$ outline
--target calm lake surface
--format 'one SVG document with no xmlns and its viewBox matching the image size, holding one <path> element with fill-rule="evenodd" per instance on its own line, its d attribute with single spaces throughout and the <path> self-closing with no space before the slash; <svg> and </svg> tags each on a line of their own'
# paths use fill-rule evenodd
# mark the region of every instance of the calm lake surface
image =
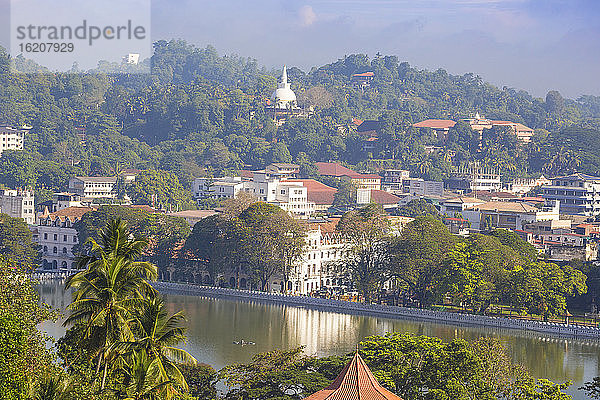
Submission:
<svg viewBox="0 0 600 400">
<path fill-rule="evenodd" d="M 503 342 L 514 361 L 525 365 L 534 376 L 547 378 L 555 382 L 570 380 L 574 382 L 569 391 L 576 400 L 588 398 L 578 389 L 583 383 L 600 374 L 600 343 L 588 340 L 567 340 L 525 332 L 456 326 L 409 320 L 395 320 L 377 317 L 344 314 L 265 303 L 174 295 L 164 295 L 171 312 L 183 310 L 189 319 L 188 341 L 183 347 L 200 361 L 219 369 L 228 364 L 249 361 L 254 354 L 275 349 L 288 349 L 303 345 L 307 354 L 321 356 L 351 352 L 359 341 L 368 336 L 390 332 L 404 332 L 438 337 L 444 340 L 458 338 L 473 340 L 482 337 L 497 337 Z M 43 301 L 60 310 L 64 310 L 72 297 L 63 291 L 61 282 L 41 284 L 39 291 Z M 60 322 L 44 324 L 40 327 L 55 338 L 64 335 L 64 329 Z M 240 346 L 232 343 L 241 339 L 256 342 L 254 346 Z"/>
</svg>

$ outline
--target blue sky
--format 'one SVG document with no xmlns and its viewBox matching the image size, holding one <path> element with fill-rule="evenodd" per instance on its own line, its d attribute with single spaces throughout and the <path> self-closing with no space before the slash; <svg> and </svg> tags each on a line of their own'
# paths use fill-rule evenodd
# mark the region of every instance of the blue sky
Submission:
<svg viewBox="0 0 600 400">
<path fill-rule="evenodd" d="M 456 74 L 475 72 L 494 84 L 525 89 L 537 96 L 544 96 L 548 90 L 557 89 L 565 96 L 576 97 L 582 94 L 600 95 L 600 0 L 309 0 L 152 0 L 152 39 L 182 38 L 199 46 L 211 44 L 221 53 L 233 53 L 254 58 L 270 68 L 285 64 L 298 66 L 304 70 L 333 61 L 347 54 L 361 52 L 372 56 L 376 53 L 393 54 L 419 68 L 435 69 L 442 68 Z M 0 0 L 0 15 L 7 15 L 4 11 L 8 0 Z M 6 45 L 6 34 L 0 35 L 0 43 Z"/>
</svg>

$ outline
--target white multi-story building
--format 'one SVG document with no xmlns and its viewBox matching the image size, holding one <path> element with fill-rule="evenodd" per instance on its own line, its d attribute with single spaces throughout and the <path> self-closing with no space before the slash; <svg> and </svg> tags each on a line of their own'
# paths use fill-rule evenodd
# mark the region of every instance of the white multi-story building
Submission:
<svg viewBox="0 0 600 400">
<path fill-rule="evenodd" d="M 22 150 L 24 145 L 24 136 L 29 132 L 30 127 L 24 127 L 21 129 L 17 129 L 7 126 L 0 126 L 0 156 L 4 150 Z"/>
<path fill-rule="evenodd" d="M 208 178 L 196 178 L 192 185 L 192 194 L 197 201 L 206 198 L 234 198 L 241 190 L 251 194 L 261 201 L 277 205 L 288 212 L 293 216 L 299 218 L 309 218 L 315 211 L 315 203 L 308 200 L 308 189 L 301 180 L 287 179 L 297 172 L 294 164 L 273 164 L 266 169 L 252 172 L 252 179 L 245 180 L 240 177 Z"/>
<path fill-rule="evenodd" d="M 15 218 L 22 218 L 27 224 L 31 225 L 35 224 L 35 215 L 34 194 L 32 190 L 17 189 L 15 190 L 0 190 L 0 212 Z"/>
<path fill-rule="evenodd" d="M 592 216 L 600 214 L 600 177 L 577 173 L 571 175 L 553 178 L 551 184 L 542 187 L 542 197 L 547 200 L 556 200 L 560 201 L 560 212 L 564 214 Z"/>
<path fill-rule="evenodd" d="M 346 251 L 346 243 L 341 235 L 335 231 L 335 222 L 330 221 L 328 222 L 310 224 L 306 239 L 307 244 L 302 258 L 294 269 L 290 277 L 288 284 L 288 292 L 299 294 L 308 294 L 324 288 L 329 288 L 338 287 L 348 283 L 346 277 L 338 271 L 336 263 L 342 259 Z M 275 290 L 281 289 L 281 286 L 272 288 Z"/>
<path fill-rule="evenodd" d="M 117 181 L 117 177 L 74 177 L 69 180 L 69 191 L 82 197 L 87 198 L 115 198 L 117 194 L 113 189 Z"/>
<path fill-rule="evenodd" d="M 525 202 L 505 202 L 492 201 L 473 205 L 461 212 L 463 218 L 469 220 L 472 230 L 483 230 L 488 225 L 493 228 L 500 228 L 514 230 L 523 230 L 528 224 L 544 221 L 558 221 L 560 218 L 558 201 L 541 207 Z"/>
<path fill-rule="evenodd" d="M 406 170 L 389 169 L 381 172 L 382 177 L 381 181 L 381 185 L 382 189 L 393 193 L 398 194 L 403 193 L 403 181 L 410 178 L 410 171 Z"/>
<path fill-rule="evenodd" d="M 72 250 L 78 242 L 77 230 L 72 226 L 86 213 L 93 210 L 93 208 L 83 207 L 68 207 L 52 213 L 42 215 L 38 218 L 37 237 L 41 250 L 42 268 L 46 270 L 69 270 L 75 268 L 75 255 Z"/>
<path fill-rule="evenodd" d="M 444 183 L 440 181 L 426 181 L 422 179 L 418 178 L 408 178 L 403 181 L 402 193 L 407 193 L 411 196 L 438 196 L 440 197 L 444 195 Z"/>
<path fill-rule="evenodd" d="M 506 185 L 506 189 L 511 193 L 518 194 L 523 194 L 527 193 L 533 189 L 542 186 L 551 184 L 551 181 L 543 176 L 538 178 L 534 178 L 526 179 L 527 178 L 515 179 Z"/>
<path fill-rule="evenodd" d="M 192 184 L 192 193 L 195 199 L 198 200 L 206 198 L 233 198 L 246 187 L 247 182 L 243 181 L 241 177 L 209 178 L 204 177 L 202 178 L 196 178 Z"/>
</svg>

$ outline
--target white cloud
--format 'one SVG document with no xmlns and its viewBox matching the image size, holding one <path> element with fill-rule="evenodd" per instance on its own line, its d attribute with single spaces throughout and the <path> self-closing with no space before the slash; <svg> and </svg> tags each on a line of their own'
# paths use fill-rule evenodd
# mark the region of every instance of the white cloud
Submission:
<svg viewBox="0 0 600 400">
<path fill-rule="evenodd" d="M 306 6 L 302 6 L 299 10 L 299 14 L 300 22 L 302 26 L 309 26 L 313 24 L 316 20 L 317 16 L 312 7 L 308 5 L 304 5 Z"/>
</svg>

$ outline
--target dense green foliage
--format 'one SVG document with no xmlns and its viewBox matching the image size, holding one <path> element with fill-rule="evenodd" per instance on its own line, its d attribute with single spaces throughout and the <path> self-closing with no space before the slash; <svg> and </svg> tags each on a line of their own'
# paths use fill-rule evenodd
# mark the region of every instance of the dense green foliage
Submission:
<svg viewBox="0 0 600 400">
<path fill-rule="evenodd" d="M 117 218 L 127 222 L 129 229 L 134 236 L 147 238 L 149 246 L 144 250 L 144 255 L 160 264 L 171 257 L 174 252 L 174 247 L 182 243 L 189 235 L 191 230 L 189 225 L 184 219 L 159 213 L 155 213 L 142 209 L 123 206 L 116 206 L 104 205 L 93 211 L 86 213 L 74 226 L 78 233 L 79 243 L 75 251 L 85 250 L 85 243 L 91 238 L 97 239 L 103 227 L 110 221 Z"/>
<path fill-rule="evenodd" d="M 149 205 L 161 209 L 176 211 L 187 209 L 194 208 L 194 203 L 192 199 L 189 187 L 183 187 L 174 173 L 165 171 L 148 170 L 142 171 L 136 176 L 135 182 L 127 187 L 127 192 L 134 204 Z"/>
<path fill-rule="evenodd" d="M 305 228 L 301 221 L 294 219 L 285 211 L 274 205 L 262 202 L 249 203 L 241 197 L 228 202 L 225 213 L 205 218 L 196 223 L 190 236 L 186 241 L 181 254 L 190 261 L 180 265 L 181 269 L 192 273 L 207 272 L 209 276 L 209 283 L 218 284 L 220 275 L 227 271 L 245 272 L 250 278 L 253 284 L 263 290 L 267 290 L 267 286 L 272 277 L 279 275 L 288 283 L 292 269 L 300 258 L 305 244 Z M 283 290 L 287 290 L 286 284 Z"/>
<path fill-rule="evenodd" d="M 50 367 L 51 356 L 46 347 L 46 337 L 38 331 L 37 324 L 55 317 L 46 304 L 39 304 L 39 297 L 26 271 L 31 267 L 19 265 L 7 253 L 7 258 L 0 258 L 0 399 L 22 399 L 36 383 L 36 377 L 44 374 Z"/>
<path fill-rule="evenodd" d="M 335 229 L 348 239 L 348 244 L 345 257 L 336 267 L 341 274 L 348 274 L 359 292 L 367 302 L 381 289 L 383 285 L 390 277 L 390 253 L 388 244 L 391 234 L 391 227 L 386 214 L 381 206 L 374 204 L 370 204 L 364 207 L 345 213 Z"/>
<path fill-rule="evenodd" d="M 475 398 L 489 400 L 567 400 L 571 398 L 562 391 L 571 383 L 558 384 L 542 379 L 537 381 L 522 367 L 511 362 L 502 344 L 494 339 L 481 339 L 472 343 L 457 339 L 447 342 L 425 336 L 413 336 L 406 334 L 392 333 L 384 336 L 371 336 L 361 342 L 362 348 L 359 352 L 379 382 L 385 387 L 406 400 L 471 399 Z M 220 373 L 230 388 L 226 398 L 252 400 L 282 399 L 287 400 L 299 400 L 326 386 L 338 375 L 353 355 L 327 357 L 319 359 L 303 356 L 301 348 L 287 351 L 273 351 L 255 355 L 251 363 L 228 366 Z"/>
<path fill-rule="evenodd" d="M 125 222 L 117 218 L 110 221 L 100 232 L 98 241 L 89 238 L 90 250 L 78 260 L 78 266 L 84 270 L 68 278 L 66 286 L 75 290 L 73 302 L 69 306 L 70 313 L 64 324 L 71 326 L 63 342 L 61 355 L 68 366 L 83 362 L 91 375 L 90 367 L 95 366 L 91 383 L 98 392 L 113 392 L 120 398 L 149 399 L 160 394 L 160 398 L 171 399 L 178 395 L 187 392 L 187 383 L 178 367 L 178 363 L 196 364 L 195 359 L 175 346 L 185 339 L 184 316 L 180 313 L 169 315 L 163 302 L 149 282 L 157 279 L 158 272 L 156 266 L 148 262 L 138 261 L 148 243 L 146 239 L 132 238 Z"/>
<path fill-rule="evenodd" d="M 382 289 L 384 282 L 390 281 L 398 299 L 402 298 L 404 303 L 424 307 L 445 301 L 464 307 L 469 307 L 475 312 L 484 313 L 494 304 L 508 305 L 520 312 L 542 315 L 545 319 L 567 314 L 567 299 L 587 292 L 586 275 L 580 270 L 568 264 L 560 265 L 537 260 L 537 252 L 534 247 L 512 232 L 504 230 L 493 230 L 490 235 L 472 234 L 465 238 L 451 234 L 443 223 L 430 215 L 420 216 L 405 226 L 399 236 L 390 234 L 390 227 L 381 209 L 373 204 L 345 214 L 338 224 L 338 231 L 346 237 L 348 243 L 346 255 L 339 263 L 338 270 L 342 275 L 346 275 L 365 300 L 369 301 Z"/>
<path fill-rule="evenodd" d="M 0 315 L 0 399 L 7 400 L 17 400 L 22 399 L 26 395 L 28 388 L 28 379 L 26 375 L 27 367 L 26 361 L 27 343 L 27 331 L 20 323 L 17 317 L 9 313 L 4 313 Z"/>
<path fill-rule="evenodd" d="M 157 171 L 132 191 L 142 202 L 180 208 L 189 206 L 189 197 L 178 194 L 181 183 L 186 189 L 194 176 L 231 173 L 245 166 L 260 168 L 271 162 L 294 161 L 302 165 L 303 174 L 311 175 L 308 162 L 338 160 L 367 170 L 384 166 L 408 168 L 414 176 L 440 179 L 465 162 L 476 161 L 499 168 L 507 177 L 544 173 L 557 174 L 579 169 L 592 174 L 600 173 L 600 147 L 595 145 L 600 139 L 600 98 L 585 95 L 575 100 L 565 99 L 552 90 L 545 99 L 535 98 L 523 91 L 494 87 L 473 74 L 454 76 L 441 69 L 434 71 L 418 70 L 392 56 L 378 56 L 372 59 L 357 53 L 305 73 L 296 68 L 289 68 L 289 77 L 302 105 L 315 107 L 315 114 L 309 119 L 292 119 L 279 128 L 274 125 L 263 105 L 276 85 L 278 71 L 266 71 L 253 60 L 230 56 L 219 56 L 213 47 L 197 48 L 179 40 L 155 42 L 151 75 L 135 74 L 8 74 L 8 54 L 0 49 L 0 114 L 5 122 L 14 126 L 31 125 L 24 152 L 5 151 L 0 159 L 0 180 L 9 187 L 34 186 L 40 199 L 47 198 L 49 192 L 65 189 L 69 175 L 116 174 L 121 166 Z M 412 123 L 428 118 L 467 118 L 477 111 L 492 119 L 505 119 L 523 123 L 538 131 L 532 143 L 524 146 L 504 130 L 484 131 L 481 151 L 478 136 L 464 123 L 457 124 L 444 140 L 426 130 L 412 129 Z M 363 150 L 364 137 L 354 131 L 352 117 L 379 120 L 379 139 L 373 148 Z M 351 73 L 373 71 L 376 78 L 366 90 L 354 87 L 350 79 Z M 424 146 L 436 146 L 442 150 L 426 151 Z M 175 193 L 171 195 L 163 187 L 171 185 Z"/>
<path fill-rule="evenodd" d="M 13 218 L 6 214 L 0 213 L 0 256 L 9 257 L 20 265 L 25 266 L 35 265 L 39 257 L 38 246 L 33 240 L 32 233 L 22 218 Z"/>
</svg>

